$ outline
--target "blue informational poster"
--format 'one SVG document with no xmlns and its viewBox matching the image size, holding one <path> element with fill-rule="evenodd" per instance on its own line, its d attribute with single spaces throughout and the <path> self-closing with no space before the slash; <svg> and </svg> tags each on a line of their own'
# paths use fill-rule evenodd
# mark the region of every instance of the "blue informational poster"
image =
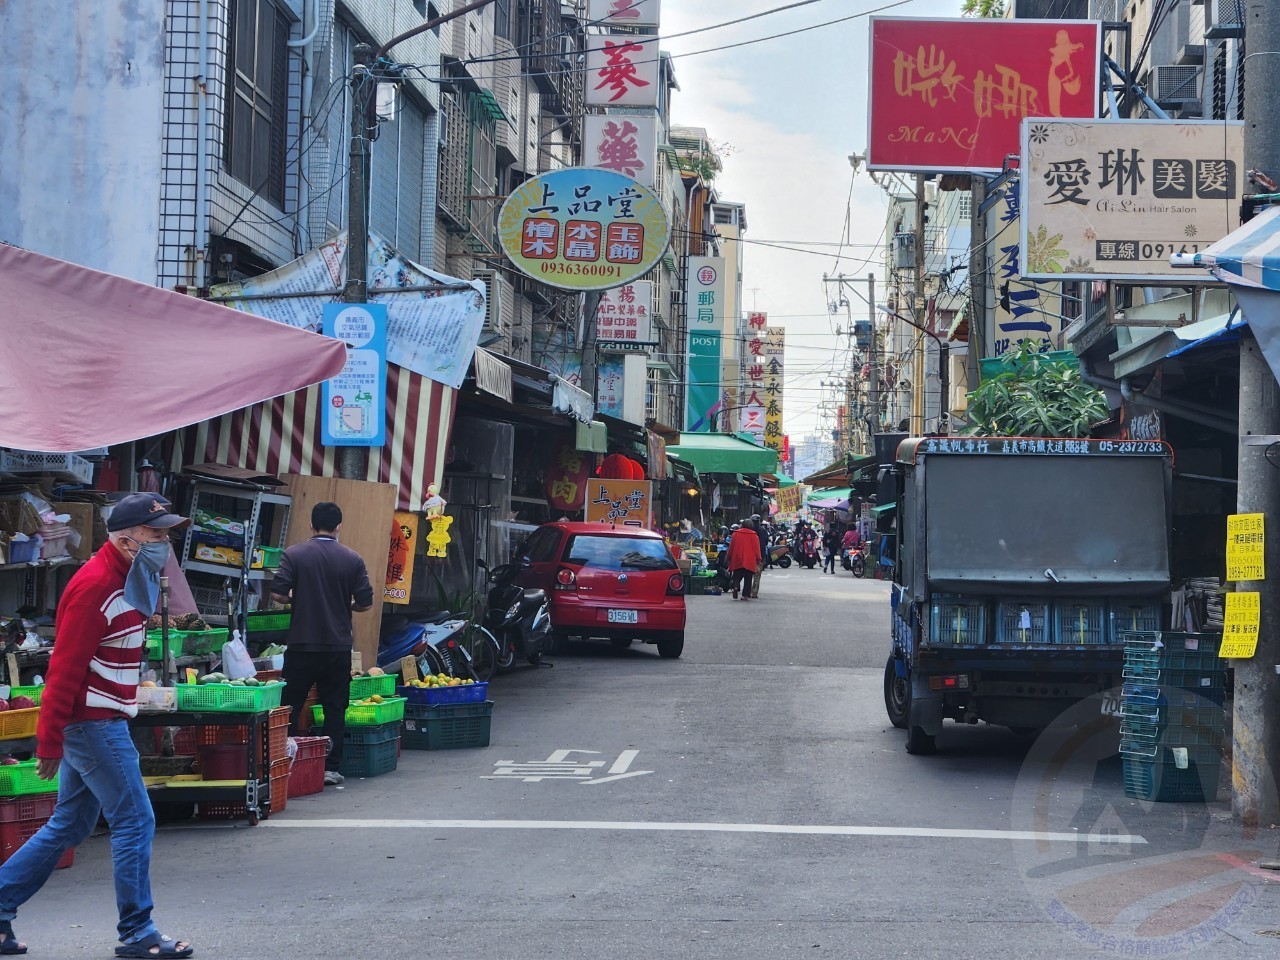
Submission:
<svg viewBox="0 0 1280 960">
<path fill-rule="evenodd" d="M 348 355 L 346 366 L 338 376 L 324 383 L 322 389 L 323 414 L 321 429 L 322 443 L 327 446 L 356 446 L 379 447 L 385 445 L 385 425 L 387 329 L 387 306 L 380 304 L 358 304 L 337 303 L 324 305 L 322 329 L 325 335 L 344 341 L 347 345 Z"/>
</svg>

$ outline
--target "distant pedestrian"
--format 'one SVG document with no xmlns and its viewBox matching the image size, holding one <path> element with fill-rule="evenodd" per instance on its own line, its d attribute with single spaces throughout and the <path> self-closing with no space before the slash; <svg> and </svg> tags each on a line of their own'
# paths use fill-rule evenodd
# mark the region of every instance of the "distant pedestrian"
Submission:
<svg viewBox="0 0 1280 960">
<path fill-rule="evenodd" d="M 740 589 L 743 593 L 742 600 L 751 599 L 752 578 L 758 570 L 762 561 L 759 541 L 750 519 L 743 521 L 740 529 L 734 532 L 730 540 L 728 554 L 728 566 L 731 576 L 732 593 L 735 600 L 739 598 Z"/>
<path fill-rule="evenodd" d="M 325 785 L 342 784 L 341 767 L 345 714 L 350 699 L 351 655 L 354 644 L 352 613 L 370 610 L 374 598 L 364 559 L 355 551 L 338 542 L 343 513 L 337 504 L 323 501 L 312 508 L 312 538 L 285 550 L 270 589 L 275 600 L 293 605 L 283 669 L 284 703 L 292 709 L 291 728 L 296 736 L 301 712 L 314 684 L 324 715 L 323 735 L 331 739 L 324 778 Z"/>
<path fill-rule="evenodd" d="M 768 524 L 762 518 L 760 514 L 754 514 L 751 519 L 760 545 L 761 557 L 752 581 L 751 597 L 755 599 L 759 599 L 759 591 L 763 574 L 769 555 L 769 535 Z"/>
<path fill-rule="evenodd" d="M 37 727 L 37 776 L 45 781 L 59 777 L 57 801 L 52 817 L 0 867 L 0 955 L 25 954 L 28 948 L 17 940 L 11 927 L 18 907 L 31 898 L 47 881 L 64 853 L 87 838 L 103 815 L 110 829 L 120 945 L 115 951 L 117 957 L 189 958 L 194 950 L 187 942 L 162 936 L 153 921 L 150 866 L 155 820 L 127 720 L 137 714 L 136 695 L 145 639 L 144 623 L 156 611 L 162 572 L 170 556 L 169 532 L 190 522 L 172 511 L 168 500 L 151 493 L 126 496 L 115 505 L 107 519 L 108 541 L 71 579 L 56 609 L 56 635 Z"/>
<path fill-rule="evenodd" d="M 841 545 L 841 537 L 834 522 L 828 526 L 823 538 L 823 545 L 825 554 L 823 565 L 824 571 L 834 574 L 836 561 Z"/>
</svg>

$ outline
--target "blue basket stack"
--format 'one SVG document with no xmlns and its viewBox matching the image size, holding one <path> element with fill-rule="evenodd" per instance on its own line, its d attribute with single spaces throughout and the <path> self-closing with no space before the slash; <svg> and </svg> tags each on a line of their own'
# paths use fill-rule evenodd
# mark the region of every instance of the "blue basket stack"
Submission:
<svg viewBox="0 0 1280 960">
<path fill-rule="evenodd" d="M 1220 773 L 1225 722 L 1223 709 L 1226 681 L 1226 662 L 1218 658 L 1219 635 L 1160 632 L 1124 632 L 1125 656 L 1121 705 L 1121 753 L 1123 761 L 1125 795 L 1136 799 L 1171 802 L 1203 802 L 1216 800 Z"/>
</svg>

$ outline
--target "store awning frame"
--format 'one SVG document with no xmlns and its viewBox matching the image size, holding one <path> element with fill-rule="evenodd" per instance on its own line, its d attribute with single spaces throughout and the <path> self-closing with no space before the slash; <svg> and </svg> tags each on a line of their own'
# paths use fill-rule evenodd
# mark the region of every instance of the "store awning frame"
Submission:
<svg viewBox="0 0 1280 960">
<path fill-rule="evenodd" d="M 748 474 L 752 475 L 771 474 L 776 471 L 778 458 L 776 450 L 756 445 L 731 434 L 701 433 L 681 433 L 679 443 L 668 447 L 668 452 L 692 464 L 700 474 Z"/>
</svg>

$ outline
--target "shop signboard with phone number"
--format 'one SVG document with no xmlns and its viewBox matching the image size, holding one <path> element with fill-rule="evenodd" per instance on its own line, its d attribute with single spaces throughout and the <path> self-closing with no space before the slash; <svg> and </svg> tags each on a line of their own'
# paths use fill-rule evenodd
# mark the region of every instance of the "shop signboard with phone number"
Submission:
<svg viewBox="0 0 1280 960">
<path fill-rule="evenodd" d="M 652 270 L 666 250 L 670 239 L 670 221 L 657 195 L 630 177 L 607 170 L 590 168 L 566 168 L 534 177 L 509 194 L 498 215 L 499 236 L 505 253 L 521 272 L 550 286 L 573 291 L 605 290 L 632 282 Z"/>
</svg>

